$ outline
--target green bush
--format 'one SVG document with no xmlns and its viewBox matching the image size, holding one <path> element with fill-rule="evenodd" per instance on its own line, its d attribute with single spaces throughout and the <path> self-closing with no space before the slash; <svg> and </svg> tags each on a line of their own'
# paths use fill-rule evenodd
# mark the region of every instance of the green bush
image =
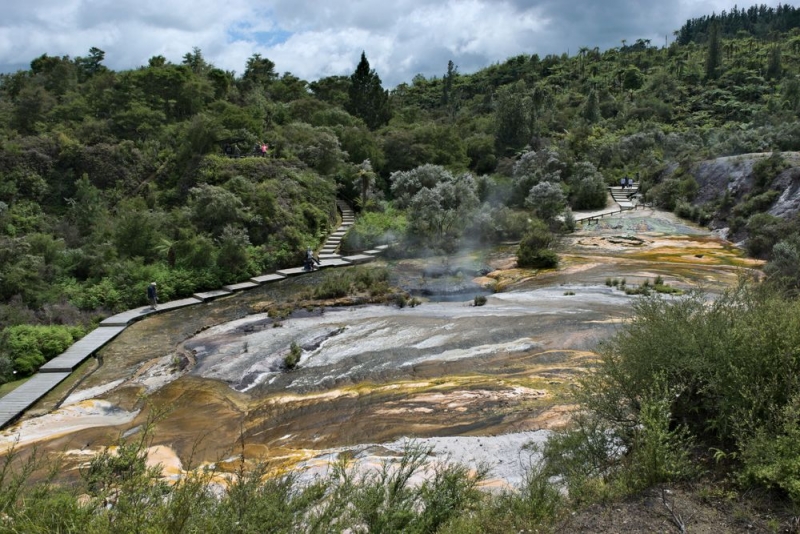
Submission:
<svg viewBox="0 0 800 534">
<path fill-rule="evenodd" d="M 777 432 L 766 428 L 760 428 L 743 444 L 741 458 L 743 468 L 739 478 L 745 483 L 780 489 L 786 492 L 793 502 L 800 503 L 800 452 L 800 394 L 795 393 L 777 414 Z"/>
<path fill-rule="evenodd" d="M 337 277 L 331 276 L 327 276 L 320 284 L 314 288 L 313 296 L 317 299 L 332 299 L 345 297 L 351 292 L 352 280 L 350 277 L 346 276 Z"/>
<path fill-rule="evenodd" d="M 767 158 L 763 158 L 754 163 L 752 170 L 755 181 L 757 187 L 761 189 L 768 187 L 777 176 L 789 166 L 781 153 L 775 152 Z"/>
<path fill-rule="evenodd" d="M 653 296 L 636 301 L 633 319 L 602 347 L 599 368 L 582 379 L 575 395 L 583 411 L 572 429 L 556 436 L 546 455 L 552 474 L 561 474 L 568 485 L 574 484 L 578 493 L 610 483 L 639 489 L 655 482 L 694 476 L 685 451 L 718 449 L 722 454 L 740 455 L 739 480 L 782 489 L 795 501 L 800 497 L 800 469 L 795 469 L 797 454 L 798 379 L 800 371 L 800 303 L 765 289 L 743 285 L 711 301 L 699 292 L 668 300 Z"/>
<path fill-rule="evenodd" d="M 354 252 L 366 250 L 374 247 L 399 241 L 405 234 L 407 223 L 405 216 L 394 209 L 388 209 L 384 212 L 362 212 L 358 217 L 355 223 L 348 231 L 341 243 L 341 249 L 345 252 Z"/>
<path fill-rule="evenodd" d="M 284 367 L 288 370 L 295 369 L 302 355 L 302 349 L 296 342 L 292 342 L 290 346 L 290 350 L 284 358 Z"/>
<path fill-rule="evenodd" d="M 734 217 L 740 217 L 747 218 L 753 214 L 760 213 L 767 211 L 770 207 L 781 195 L 781 191 L 770 190 L 763 193 L 751 196 L 733 207 L 732 213 Z"/>
<path fill-rule="evenodd" d="M 751 256 L 764 258 L 769 257 L 774 246 L 782 239 L 786 236 L 789 230 L 789 226 L 784 220 L 766 213 L 760 213 L 752 216 L 747 222 L 746 227 L 748 235 L 745 246 L 747 251 Z"/>
<path fill-rule="evenodd" d="M 772 249 L 772 257 L 769 263 L 765 266 L 764 271 L 768 276 L 769 283 L 782 289 L 792 292 L 796 292 L 800 287 L 800 247 L 798 246 L 797 237 L 789 240 L 783 240 L 776 243 Z"/>
<path fill-rule="evenodd" d="M 77 339 L 83 336 L 83 332 L 80 327 L 19 325 L 5 328 L 0 339 L 0 349 L 12 362 L 18 377 L 27 376 L 37 371 L 39 367 L 54 357 L 62 353 Z"/>
<path fill-rule="evenodd" d="M 517 255 L 517 263 L 519 267 L 526 268 L 551 268 L 557 266 L 558 262 L 558 255 L 549 248 L 554 246 L 556 241 L 556 237 L 549 229 L 545 223 L 538 219 L 534 219 L 531 223 L 528 231 L 520 243 Z"/>
<path fill-rule="evenodd" d="M 354 293 L 367 292 L 372 296 L 385 295 L 390 289 L 388 283 L 389 274 L 387 269 L 363 266 L 358 266 L 353 268 L 337 270 L 337 273 L 324 272 L 322 281 L 314 288 L 313 297 L 318 299 L 341 298 Z"/>
<path fill-rule="evenodd" d="M 396 295 L 395 293 L 393 300 L 395 304 L 398 308 L 405 308 L 408 303 L 408 298 L 406 294 L 402 293 L 397 293 Z"/>
<path fill-rule="evenodd" d="M 547 250 L 541 249 L 533 252 L 520 252 L 518 256 L 518 265 L 522 267 L 544 269 L 558 267 L 558 256 L 553 250 Z"/>
<path fill-rule="evenodd" d="M 708 211 L 705 207 L 697 206 L 685 201 L 678 201 L 674 209 L 674 213 L 680 217 L 693 221 L 701 225 L 706 225 L 713 217 L 713 213 Z"/>
</svg>

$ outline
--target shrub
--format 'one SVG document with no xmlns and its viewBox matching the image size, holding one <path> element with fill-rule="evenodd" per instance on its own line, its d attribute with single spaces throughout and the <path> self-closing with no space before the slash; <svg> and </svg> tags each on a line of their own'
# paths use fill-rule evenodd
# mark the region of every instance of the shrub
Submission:
<svg viewBox="0 0 800 534">
<path fill-rule="evenodd" d="M 20 377 L 30 375 L 37 371 L 39 367 L 54 357 L 65 351 L 76 339 L 82 337 L 83 333 L 80 327 L 19 325 L 5 328 L 0 343 L 0 347 L 13 363 L 14 369 Z"/>
<path fill-rule="evenodd" d="M 401 309 L 405 307 L 408 303 L 408 299 L 406 295 L 402 293 L 397 293 L 399 294 L 395 294 L 393 300 L 396 306 L 397 305 Z"/>
<path fill-rule="evenodd" d="M 548 228 L 546 224 L 540 220 L 534 219 L 531 223 L 529 230 L 520 243 L 517 258 L 517 262 L 520 267 L 527 268 L 549 268 L 557 266 L 558 260 L 556 253 L 549 249 L 554 246 L 556 239 L 554 235 Z"/>
<path fill-rule="evenodd" d="M 753 214 L 767 211 L 770 207 L 781 195 L 781 191 L 770 190 L 763 193 L 751 196 L 744 201 L 734 206 L 732 213 L 734 217 L 741 217 L 746 218 Z"/>
<path fill-rule="evenodd" d="M 292 342 L 288 354 L 284 358 L 284 365 L 285 369 L 289 370 L 293 370 L 298 364 L 302 354 L 302 349 L 296 342 Z"/>
<path fill-rule="evenodd" d="M 773 248 L 785 235 L 788 229 L 786 222 L 779 218 L 765 213 L 761 213 L 752 216 L 748 221 L 746 226 L 748 234 L 746 245 L 747 252 L 752 256 L 765 258 L 769 256 Z"/>
<path fill-rule="evenodd" d="M 775 152 L 767 158 L 763 158 L 754 163 L 752 170 L 756 186 L 762 189 L 769 186 L 778 175 L 789 166 L 780 152 Z"/>
<path fill-rule="evenodd" d="M 772 249 L 772 258 L 769 263 L 765 266 L 765 272 L 769 277 L 770 283 L 782 288 L 796 291 L 800 286 L 800 249 L 796 239 L 779 241 Z"/>
<path fill-rule="evenodd" d="M 482 306 L 486 304 L 487 300 L 486 296 L 482 295 L 476 295 L 473 302 L 474 306 Z"/>
<path fill-rule="evenodd" d="M 328 276 L 322 281 L 320 285 L 316 286 L 313 293 L 314 298 L 321 299 L 341 298 L 347 296 L 351 289 L 351 281 L 350 277 L 346 276 L 337 277 L 333 276 Z"/>
<path fill-rule="evenodd" d="M 581 179 L 576 186 L 573 194 L 572 203 L 572 207 L 577 210 L 598 209 L 606 208 L 608 194 L 606 185 L 601 175 L 595 171 L 591 174 Z"/>
<path fill-rule="evenodd" d="M 800 302 L 789 300 L 766 289 L 742 285 L 710 302 L 704 294 L 694 293 L 669 301 L 656 296 L 636 300 L 634 318 L 601 348 L 598 369 L 582 378 L 575 395 L 583 410 L 572 429 L 558 435 L 545 451 L 552 474 L 561 474 L 568 485 L 575 484 L 577 493 L 599 483 L 620 483 L 626 488 L 642 487 L 655 482 L 693 476 L 685 455 L 697 441 L 697 450 L 722 449 L 722 453 L 741 451 L 740 480 L 780 488 L 796 501 L 800 498 L 800 469 L 793 468 L 798 452 L 798 376 L 800 365 Z"/>
<path fill-rule="evenodd" d="M 318 299 L 335 298 L 341 298 L 353 293 L 367 292 L 372 296 L 378 296 L 386 294 L 390 289 L 388 282 L 389 274 L 388 269 L 363 266 L 358 266 L 350 269 L 339 270 L 335 273 L 331 272 L 325 272 L 321 283 L 313 290 L 313 297 Z"/>
<path fill-rule="evenodd" d="M 406 231 L 407 221 L 404 215 L 392 209 L 388 209 L 384 212 L 361 212 L 355 223 L 348 231 L 341 243 L 342 252 L 355 252 L 369 249 L 381 245 L 394 243 L 402 238 Z"/>
<path fill-rule="evenodd" d="M 704 207 L 697 206 L 685 201 L 678 201 L 674 209 L 674 213 L 680 217 L 690 220 L 702 225 L 707 224 L 713 217 L 713 213 L 710 212 Z"/>
<path fill-rule="evenodd" d="M 353 488 L 350 500 L 356 523 L 365 526 L 367 532 L 437 532 L 442 525 L 479 501 L 482 497 L 476 486 L 486 477 L 486 469 L 479 467 L 476 474 L 464 466 L 441 466 L 435 469 L 432 478 L 424 482 L 418 491 L 409 483 L 415 474 L 422 469 L 426 462 L 426 457 L 433 451 L 413 444 L 407 446 L 401 459 L 394 467 L 387 464 L 377 473 L 365 473 L 360 483 Z"/>
<path fill-rule="evenodd" d="M 518 258 L 522 261 L 522 266 L 541 269 L 554 268 L 558 266 L 558 256 L 553 250 L 538 250 L 531 254 L 527 254 Z"/>
</svg>

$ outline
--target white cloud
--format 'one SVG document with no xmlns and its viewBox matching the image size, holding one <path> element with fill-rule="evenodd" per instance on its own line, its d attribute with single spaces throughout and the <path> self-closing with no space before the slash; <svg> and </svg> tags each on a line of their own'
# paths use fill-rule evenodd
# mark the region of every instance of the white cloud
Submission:
<svg viewBox="0 0 800 534">
<path fill-rule="evenodd" d="M 690 17 L 706 15 L 733 7 L 722 0 L 665 0 L 657 3 L 644 0 L 452 0 L 351 0 L 346 3 L 297 0 L 64 0 L 32 0 L 5 5 L 0 27 L 0 66 L 25 65 L 40 54 L 82 56 L 94 45 L 106 51 L 106 64 L 115 69 L 133 68 L 146 64 L 148 58 L 160 54 L 175 62 L 197 45 L 208 60 L 223 69 L 243 72 L 246 59 L 255 52 L 273 60 L 279 72 L 288 72 L 310 81 L 323 76 L 352 73 L 363 49 L 388 88 L 410 80 L 417 73 L 442 76 L 450 58 L 466 73 L 519 54 L 574 53 L 582 46 L 609 48 L 644 37 L 660 45 Z"/>
</svg>

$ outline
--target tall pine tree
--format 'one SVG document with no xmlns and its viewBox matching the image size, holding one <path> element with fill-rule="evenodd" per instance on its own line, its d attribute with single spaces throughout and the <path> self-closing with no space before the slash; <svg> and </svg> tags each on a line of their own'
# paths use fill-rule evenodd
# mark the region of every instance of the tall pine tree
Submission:
<svg viewBox="0 0 800 534">
<path fill-rule="evenodd" d="M 348 93 L 348 101 L 345 107 L 350 114 L 362 119 L 370 129 L 375 129 L 388 123 L 391 117 L 388 93 L 382 87 L 380 78 L 375 71 L 371 69 L 364 52 L 362 51 L 361 59 L 354 73 L 350 78 L 351 83 Z"/>
<path fill-rule="evenodd" d="M 715 18 L 713 17 L 709 28 L 708 47 L 706 61 L 706 79 L 715 79 L 718 77 L 721 64 L 721 43 L 718 24 Z"/>
</svg>

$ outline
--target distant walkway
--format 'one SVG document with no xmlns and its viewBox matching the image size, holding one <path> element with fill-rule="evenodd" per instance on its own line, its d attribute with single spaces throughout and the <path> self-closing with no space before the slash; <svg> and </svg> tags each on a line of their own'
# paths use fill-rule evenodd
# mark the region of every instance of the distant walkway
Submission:
<svg viewBox="0 0 800 534">
<path fill-rule="evenodd" d="M 67 378 L 79 366 L 124 330 L 127 326 L 149 315 L 195 305 L 283 279 L 287 277 L 307 273 L 303 267 L 296 267 L 254 277 L 236 284 L 226 285 L 219 289 L 195 293 L 192 297 L 159 304 L 157 310 L 151 310 L 149 306 L 140 307 L 117 314 L 102 321 L 98 327 L 70 347 L 63 353 L 47 362 L 28 380 L 6 395 L 0 398 L 0 430 L 17 419 L 31 406 Z M 339 247 L 342 239 L 354 221 L 354 214 L 345 202 L 337 200 L 337 205 L 342 217 L 342 224 L 327 239 L 320 252 L 321 268 L 345 266 L 369 262 L 389 247 L 384 245 L 357 255 L 345 256 L 339 255 Z"/>
<path fill-rule="evenodd" d="M 581 212 L 573 212 L 574 220 L 578 222 L 598 220 L 603 217 L 613 215 L 624 211 L 637 209 L 638 207 L 643 205 L 638 203 L 636 196 L 639 190 L 639 184 L 634 182 L 633 186 L 624 188 L 617 186 L 609 187 L 609 192 L 615 204 L 614 206 L 601 210 Z"/>
</svg>

